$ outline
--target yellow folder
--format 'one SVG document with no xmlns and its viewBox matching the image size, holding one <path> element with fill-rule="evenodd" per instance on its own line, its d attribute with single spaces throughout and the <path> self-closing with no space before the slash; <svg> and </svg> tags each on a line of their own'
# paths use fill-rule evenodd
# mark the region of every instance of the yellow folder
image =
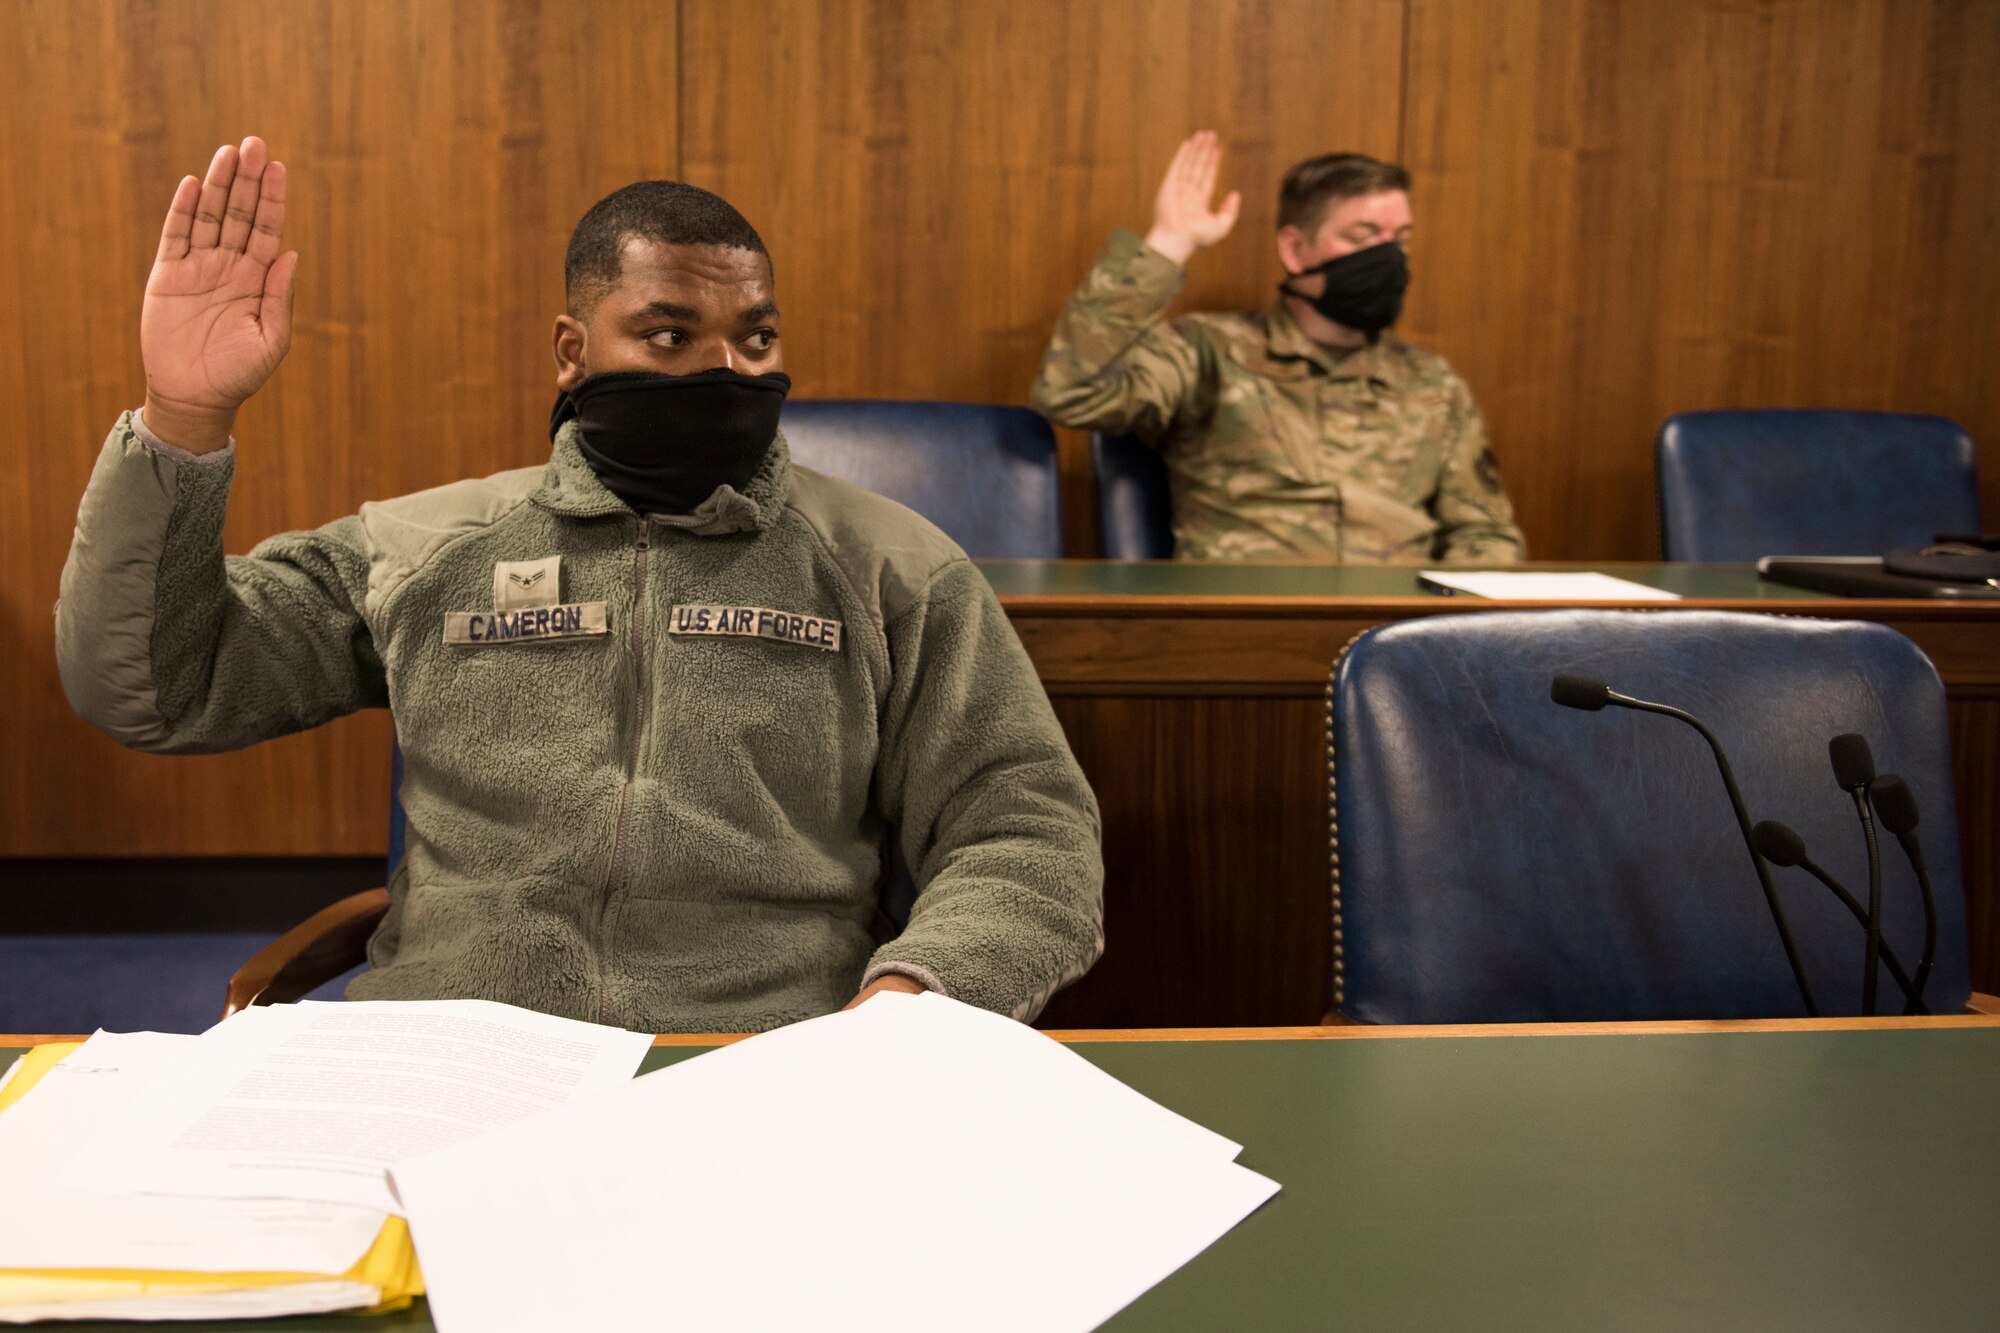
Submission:
<svg viewBox="0 0 2000 1333">
<path fill-rule="evenodd" d="M 99 1302 L 174 1295 L 197 1296 L 245 1289 L 334 1279 L 370 1286 L 380 1291 L 380 1301 L 365 1312 L 383 1313 L 407 1307 L 424 1288 L 406 1223 L 401 1218 L 389 1217 L 369 1250 L 344 1274 L 255 1272 L 225 1273 L 121 1269 L 28 1270 L 0 1268 L 0 1322 L 9 1305 Z M 0 1091 L 0 1114 L 24 1096 L 42 1076 L 82 1043 L 50 1043 L 33 1048 L 21 1061 L 21 1067 Z"/>
</svg>

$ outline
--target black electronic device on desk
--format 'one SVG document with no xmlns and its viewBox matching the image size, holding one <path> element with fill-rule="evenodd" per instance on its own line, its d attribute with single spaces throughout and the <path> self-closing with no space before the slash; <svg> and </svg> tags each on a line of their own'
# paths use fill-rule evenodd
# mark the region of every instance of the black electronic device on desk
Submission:
<svg viewBox="0 0 2000 1333">
<path fill-rule="evenodd" d="M 1889 552 L 1884 557 L 1764 557 L 1756 564 L 1761 578 L 1823 592 L 1855 597 L 2000 600 L 2000 534 L 1969 535 L 1941 533 L 1930 546 Z"/>
</svg>

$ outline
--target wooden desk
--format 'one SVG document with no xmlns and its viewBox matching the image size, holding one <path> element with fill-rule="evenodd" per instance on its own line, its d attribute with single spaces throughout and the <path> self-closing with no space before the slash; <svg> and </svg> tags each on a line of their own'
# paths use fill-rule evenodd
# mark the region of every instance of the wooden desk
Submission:
<svg viewBox="0 0 2000 1333">
<path fill-rule="evenodd" d="M 1992 1261 L 1991 1201 L 2000 1193 L 2000 1143 L 1990 1125 L 2000 1094 L 2000 1018 L 1967 1017 L 1732 1023 L 1064 1034 L 1086 1058 L 1148 1095 L 1246 1146 L 1241 1161 L 1281 1182 L 1282 1194 L 1104 1326 L 1113 1331 L 1501 1328 L 1663 1330 L 1758 1328 L 1988 1330 L 2000 1305 L 2000 1265 Z M 284 1321 L 286 1331 L 431 1330 L 421 1306 L 383 1319 L 320 1317 Z M 724 1038 L 663 1038 L 646 1069 L 689 1058 Z M 0 1069 L 12 1060 L 24 1038 L 0 1036 Z M 224 1333 L 243 1324 L 179 1324 L 190 1333 Z"/>
<path fill-rule="evenodd" d="M 1051 1028 L 1315 1023 L 1331 1006 L 1330 915 L 1323 766 L 1323 694 L 1330 664 L 1347 642 L 1371 626 L 1418 616 L 1547 607 L 1425 594 L 1410 569 L 1066 561 L 981 563 L 1038 669 L 1104 809 L 1109 953 L 1089 976 L 1054 999 L 1043 1020 Z M 1834 598 L 1762 581 L 1749 566 L 1595 565 L 1595 569 L 1683 594 L 1674 607 L 1860 619 L 1886 624 L 1914 640 L 1939 668 L 1949 699 L 1974 988 L 2000 992 L 2000 651 L 2000 601 L 1980 604 Z"/>
</svg>

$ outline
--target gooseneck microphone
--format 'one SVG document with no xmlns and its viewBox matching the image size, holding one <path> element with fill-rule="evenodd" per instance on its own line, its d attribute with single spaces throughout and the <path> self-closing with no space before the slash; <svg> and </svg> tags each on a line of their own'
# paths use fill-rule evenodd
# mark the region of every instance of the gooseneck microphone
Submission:
<svg viewBox="0 0 2000 1333">
<path fill-rule="evenodd" d="M 1925 936 L 1922 954 L 1915 978 L 1915 986 L 1920 999 L 1925 990 L 1935 957 L 1937 930 L 1937 914 L 1934 894 L 1915 829 L 1919 822 L 1919 815 L 1913 796 L 1904 780 L 1896 774 L 1883 774 L 1871 785 L 1870 792 L 1876 815 L 1883 826 L 1896 836 L 1918 881 L 1925 913 Z"/>
<path fill-rule="evenodd" d="M 1862 1007 L 1865 1017 L 1877 1014 L 1878 968 L 1882 944 L 1882 889 L 1880 851 L 1868 791 L 1876 775 L 1871 751 L 1865 738 L 1857 733 L 1842 733 L 1829 741 L 1829 755 L 1837 784 L 1852 796 L 1865 835 L 1869 870 L 1868 920 L 1862 992 Z"/>
<path fill-rule="evenodd" d="M 1563 672 L 1555 676 L 1551 685 L 1551 699 L 1560 706 L 1594 712 L 1613 705 L 1674 718 L 1694 728 L 1706 741 L 1714 757 L 1808 1016 L 1818 1017 L 1819 1010 L 1766 862 L 1753 840 L 1750 818 L 1730 763 L 1718 739 L 1702 722 L 1684 710 L 1618 693 L 1598 679 Z"/>
<path fill-rule="evenodd" d="M 1773 864 L 1782 867 L 1802 867 L 1838 898 L 1865 931 L 1867 924 L 1867 912 L 1850 892 L 1810 858 L 1802 838 L 1790 827 L 1777 821 L 1765 820 L 1753 827 L 1753 841 L 1760 854 Z M 1925 1014 L 1930 1013 L 1922 998 L 1922 966 L 1914 983 L 1885 939 L 1881 958 L 1906 998 L 1906 1013 Z"/>
<path fill-rule="evenodd" d="M 1592 678 L 1566 673 L 1554 676 L 1551 686 L 1551 699 L 1559 705 L 1582 711 L 1599 711 L 1612 702 L 1614 693 L 1606 683 Z"/>
</svg>

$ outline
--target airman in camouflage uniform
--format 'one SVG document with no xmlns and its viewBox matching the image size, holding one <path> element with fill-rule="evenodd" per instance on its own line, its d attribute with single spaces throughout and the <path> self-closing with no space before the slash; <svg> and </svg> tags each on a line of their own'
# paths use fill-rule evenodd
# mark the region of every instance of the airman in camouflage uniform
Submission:
<svg viewBox="0 0 2000 1333">
<path fill-rule="evenodd" d="M 1478 409 L 1467 387 L 1440 357 L 1387 334 L 1344 348 L 1309 338 L 1286 298 L 1256 313 L 1196 314 L 1162 320 L 1186 276 L 1181 262 L 1121 229 L 1062 313 L 1033 391 L 1036 406 L 1050 418 L 1073 427 L 1136 435 L 1162 449 L 1172 483 L 1176 556 L 1183 559 L 1304 560 L 1357 563 L 1509 563 L 1525 554 Z M 1203 151 L 1199 134 L 1182 151 L 1162 190 L 1162 207 L 1186 156 Z M 1233 225 L 1237 196 L 1231 195 L 1209 225 Z"/>
</svg>

